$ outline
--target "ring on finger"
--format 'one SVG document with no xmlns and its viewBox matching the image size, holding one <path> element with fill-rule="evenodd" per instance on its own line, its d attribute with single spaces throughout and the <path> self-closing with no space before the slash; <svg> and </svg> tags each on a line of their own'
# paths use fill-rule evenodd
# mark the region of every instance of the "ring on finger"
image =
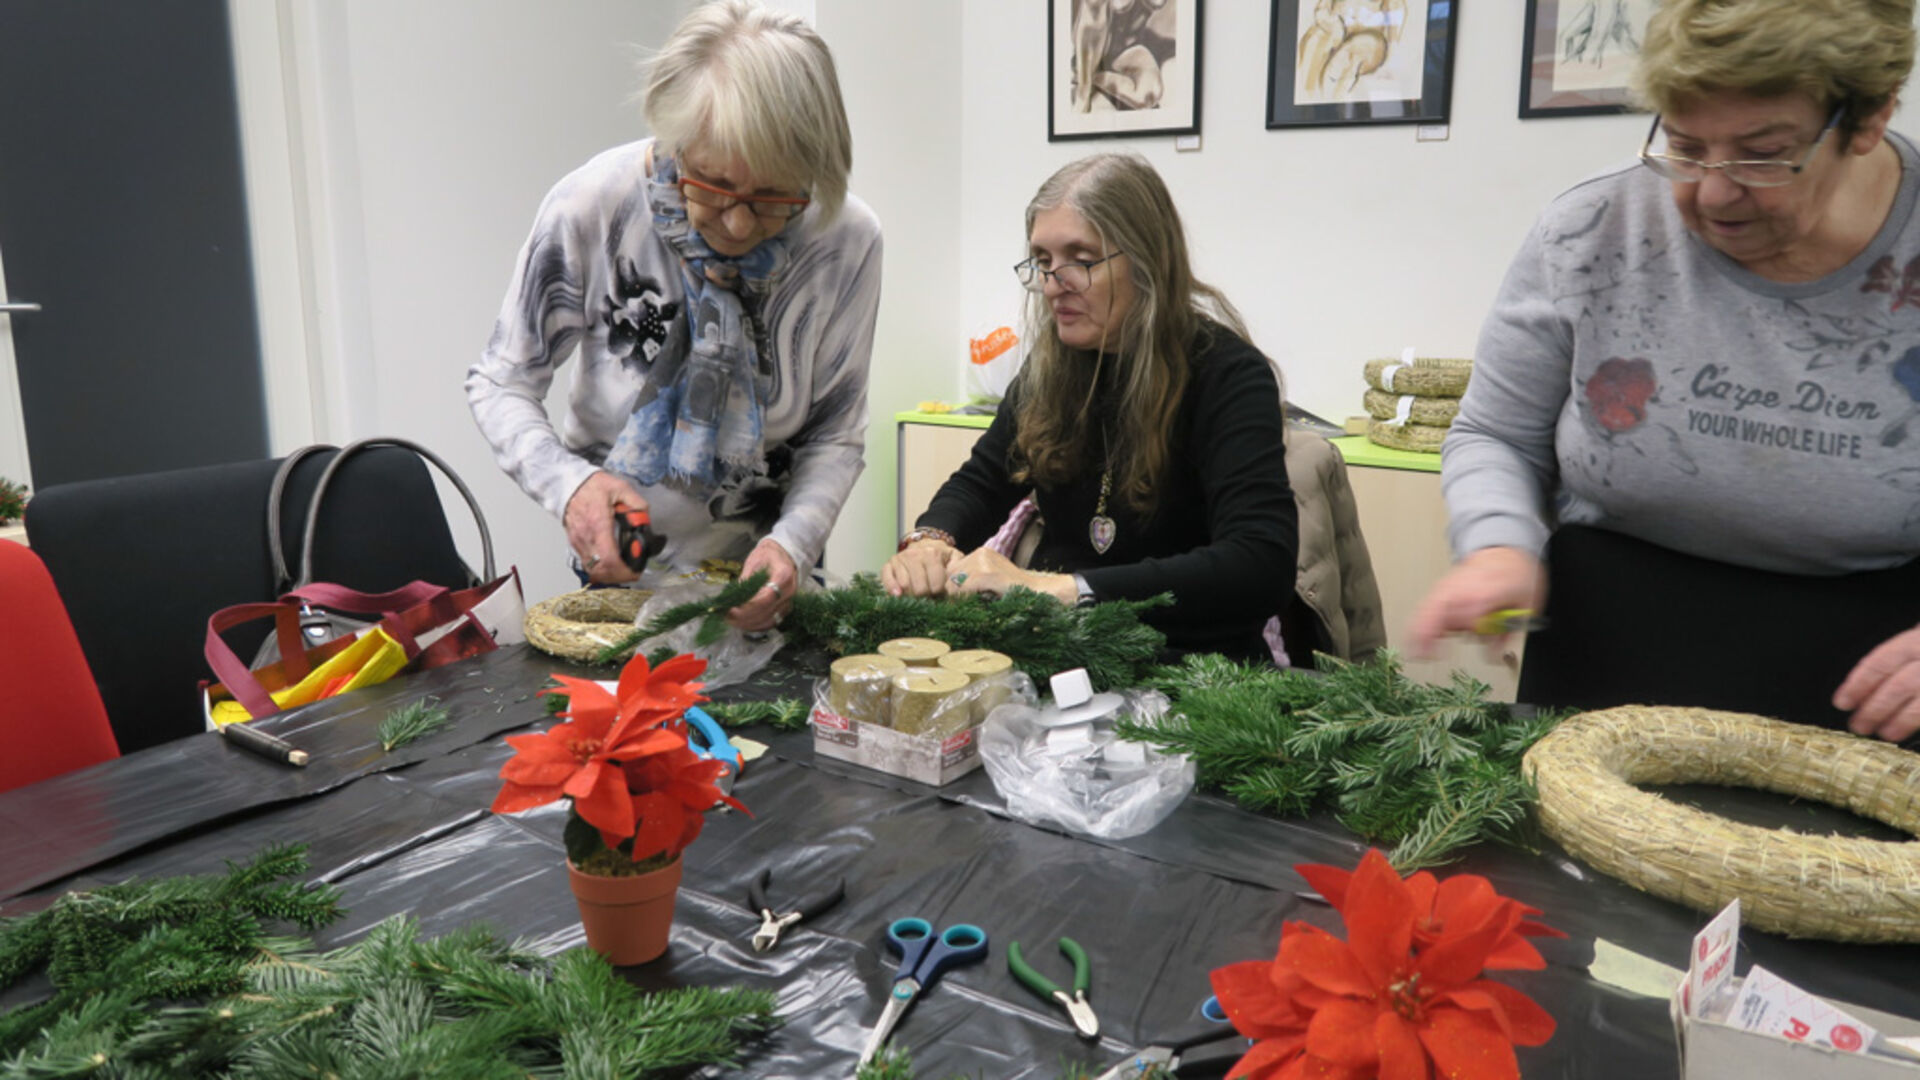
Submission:
<svg viewBox="0 0 1920 1080">
<path fill-rule="evenodd" d="M 583 568 L 590 571 L 595 567 L 600 560 L 600 556 L 596 553 L 586 557 L 582 564 Z"/>
<path fill-rule="evenodd" d="M 775 598 L 779 600 L 783 595 L 782 587 L 777 584 L 770 584 L 768 587 L 772 592 Z"/>
<path fill-rule="evenodd" d="M 950 581 L 954 586 L 963 586 L 969 575 L 964 571 L 955 574 L 951 576 Z"/>
</svg>

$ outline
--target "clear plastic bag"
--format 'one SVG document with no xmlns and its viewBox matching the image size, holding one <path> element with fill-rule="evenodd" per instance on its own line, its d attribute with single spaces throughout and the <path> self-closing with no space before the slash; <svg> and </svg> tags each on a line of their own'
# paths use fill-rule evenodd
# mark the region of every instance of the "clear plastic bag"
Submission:
<svg viewBox="0 0 1920 1080">
<path fill-rule="evenodd" d="M 1118 739 L 1114 725 L 1121 717 L 1155 723 L 1170 707 L 1164 695 L 1154 691 L 1128 691 L 1116 711 L 1074 722 L 1062 722 L 1057 710 L 1044 710 L 1016 703 L 1003 704 L 988 715 L 979 735 L 982 762 L 1013 817 L 1035 824 L 1054 823 L 1075 832 L 1107 839 L 1120 839 L 1145 833 L 1167 817 L 1194 788 L 1196 768 L 1187 756 L 1166 754 L 1147 744 Z"/>
<path fill-rule="evenodd" d="M 748 634 L 722 622 L 717 625 L 718 636 L 703 644 L 700 638 L 715 631 L 707 628 L 707 619 L 695 619 L 666 633 L 641 641 L 639 651 L 648 655 L 666 646 L 678 654 L 690 653 L 708 661 L 708 666 L 700 681 L 709 690 L 746 681 L 765 666 L 786 642 L 778 629 Z M 642 583 L 656 590 L 636 614 L 635 627 L 644 626 L 667 610 L 685 603 L 712 599 L 728 582 L 708 580 L 704 576 L 675 574 Z"/>
</svg>

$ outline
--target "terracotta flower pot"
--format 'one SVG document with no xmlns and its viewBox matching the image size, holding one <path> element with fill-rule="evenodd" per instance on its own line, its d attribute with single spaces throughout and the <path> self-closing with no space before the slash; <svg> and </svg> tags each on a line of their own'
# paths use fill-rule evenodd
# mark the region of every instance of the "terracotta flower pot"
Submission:
<svg viewBox="0 0 1920 1080">
<path fill-rule="evenodd" d="M 682 878 L 682 861 L 676 858 L 672 863 L 657 870 L 635 876 L 611 877 L 582 873 L 569 861 L 569 880 L 578 904 L 588 945 L 618 967 L 649 962 L 666 952 L 678 889 Z"/>
</svg>

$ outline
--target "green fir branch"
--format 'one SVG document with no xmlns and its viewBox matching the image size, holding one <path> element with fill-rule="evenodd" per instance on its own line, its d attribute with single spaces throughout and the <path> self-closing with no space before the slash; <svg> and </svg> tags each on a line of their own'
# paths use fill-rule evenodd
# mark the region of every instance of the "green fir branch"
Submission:
<svg viewBox="0 0 1920 1080">
<path fill-rule="evenodd" d="M 317 953 L 306 939 L 251 935 L 247 949 L 211 960 L 188 941 L 201 918 L 180 925 L 152 927 L 118 950 L 76 997 L 73 980 L 57 984 L 56 999 L 10 1011 L 0 1021 L 12 1037 L 0 1055 L 0 1074 L 9 1077 L 102 1076 L 139 1080 L 215 1075 L 232 1080 L 327 1076 L 362 1078 L 437 1076 L 507 1080 L 534 1078 L 678 1075 L 691 1068 L 736 1066 L 742 1044 L 775 1026 L 774 996 L 766 991 L 698 989 L 645 993 L 624 980 L 603 958 L 582 948 L 549 961 L 476 928 L 423 940 L 412 920 L 388 919 L 351 946 Z M 57 924 L 56 947 L 67 937 L 91 938 L 96 919 L 222 895 L 244 903 L 254 890 L 277 888 L 278 882 L 258 880 L 259 860 L 221 880 L 168 879 L 101 897 L 106 890 L 68 895 L 40 915 L 10 921 L 2 931 L 19 954 L 46 953 L 44 925 Z M 218 993 L 175 992 L 212 979 L 188 977 L 176 966 L 196 959 L 225 983 Z M 124 941 L 128 930 L 110 922 L 103 940 Z M 233 928 L 222 925 L 210 937 L 230 937 Z"/>
<path fill-rule="evenodd" d="M 931 637 L 958 649 L 990 649 L 1004 653 L 1040 687 L 1058 671 L 1084 666 L 1096 690 L 1139 686 L 1165 642 L 1164 636 L 1139 618 L 1143 612 L 1173 602 L 1165 596 L 1143 601 L 1112 601 L 1084 609 L 1062 604 L 1052 597 L 1018 587 L 997 598 L 974 594 L 937 599 L 888 595 L 873 574 L 860 574 L 846 588 L 797 594 L 782 630 L 792 642 L 818 645 L 837 655 L 872 653 L 881 642 L 903 637 Z"/>
<path fill-rule="evenodd" d="M 420 699 L 389 712 L 377 729 L 383 752 L 389 752 L 445 727 L 450 721 L 449 709 L 437 703 L 437 699 L 429 697 Z"/>
<path fill-rule="evenodd" d="M 1285 671 L 1202 656 L 1151 672 L 1147 682 L 1175 699 L 1173 710 L 1154 725 L 1123 722 L 1120 735 L 1192 757 L 1201 784 L 1220 789 L 1250 810 L 1292 816 L 1330 810 L 1351 830 L 1390 849 L 1389 857 L 1401 872 L 1447 862 L 1463 847 L 1489 840 L 1521 844 L 1535 794 L 1519 770 L 1524 752 L 1566 714 L 1548 712 L 1517 719 L 1509 705 L 1486 701 L 1487 686 L 1459 673 L 1439 687 L 1406 678 L 1395 656 L 1385 651 L 1371 663 L 1353 664 L 1322 656 L 1318 672 Z"/>
<path fill-rule="evenodd" d="M 701 708 L 724 727 L 731 729 L 762 723 L 781 731 L 792 731 L 804 729 L 808 723 L 810 711 L 808 704 L 797 698 L 781 698 L 770 701 L 745 701 L 722 703 L 707 703 Z"/>
<path fill-rule="evenodd" d="M 696 645 L 706 645 L 718 640 L 725 630 L 724 616 L 729 611 L 749 601 L 766 585 L 769 575 L 763 570 L 729 583 L 711 598 L 693 600 L 671 607 L 599 653 L 594 662 L 598 664 L 610 664 L 624 661 L 636 652 L 641 643 L 698 619 L 704 620 L 696 637 Z"/>
</svg>

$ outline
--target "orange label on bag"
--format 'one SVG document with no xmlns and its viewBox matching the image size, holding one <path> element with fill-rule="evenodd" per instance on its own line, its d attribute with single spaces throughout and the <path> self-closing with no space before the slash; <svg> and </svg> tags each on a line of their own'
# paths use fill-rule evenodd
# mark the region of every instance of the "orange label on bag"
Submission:
<svg viewBox="0 0 1920 1080">
<path fill-rule="evenodd" d="M 1003 326 L 993 331 L 985 337 L 970 340 L 970 350 L 971 362 L 976 365 L 984 365 L 1000 356 L 1018 344 L 1018 338 L 1010 328 Z"/>
</svg>

